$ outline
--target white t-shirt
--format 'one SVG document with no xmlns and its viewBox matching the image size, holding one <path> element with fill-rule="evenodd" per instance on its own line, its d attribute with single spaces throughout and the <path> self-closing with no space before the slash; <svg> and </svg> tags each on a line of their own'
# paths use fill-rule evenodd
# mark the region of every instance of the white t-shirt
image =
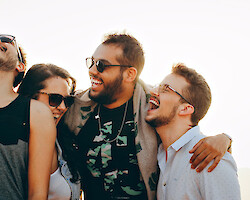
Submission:
<svg viewBox="0 0 250 200">
<path fill-rule="evenodd" d="M 61 174 L 60 171 L 59 167 L 52 175 L 51 173 L 49 187 L 48 200 L 70 200 L 71 196 L 71 191 L 69 186 L 67 182 Z"/>
</svg>

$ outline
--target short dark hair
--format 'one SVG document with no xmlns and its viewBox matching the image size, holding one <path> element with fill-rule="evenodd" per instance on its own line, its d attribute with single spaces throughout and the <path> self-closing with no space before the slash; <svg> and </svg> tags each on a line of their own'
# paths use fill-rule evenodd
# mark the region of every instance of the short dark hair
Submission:
<svg viewBox="0 0 250 200">
<path fill-rule="evenodd" d="M 73 94 L 76 86 L 76 82 L 74 78 L 70 75 L 68 71 L 53 64 L 35 64 L 28 70 L 22 82 L 19 87 L 18 92 L 19 93 L 23 95 L 27 96 L 31 98 L 37 99 L 37 95 L 39 91 L 45 88 L 45 83 L 43 82 L 50 78 L 55 77 L 60 77 L 66 80 L 71 88 L 71 92 L 69 93 Z"/>
<path fill-rule="evenodd" d="M 144 52 L 142 46 L 137 39 L 136 39 L 132 36 L 128 34 L 120 34 L 117 33 L 113 34 L 109 34 L 104 37 L 104 42 L 103 40 L 102 44 L 107 45 L 114 45 L 121 48 L 123 51 L 123 55 L 120 57 L 116 58 L 119 63 L 121 64 L 128 65 L 132 66 L 137 69 L 137 75 L 136 79 L 138 79 L 143 69 L 145 61 Z"/>
<path fill-rule="evenodd" d="M 182 90 L 182 93 L 189 102 L 193 105 L 195 109 L 194 112 L 191 117 L 191 122 L 192 120 L 193 125 L 197 125 L 200 120 L 205 116 L 211 104 L 211 99 L 212 99 L 211 95 L 211 91 L 209 86 L 203 76 L 202 76 L 193 69 L 191 68 L 186 67 L 183 63 L 179 63 L 172 66 L 172 73 L 184 77 L 189 84 L 187 87 Z M 182 98 L 181 101 L 183 101 Z"/>
</svg>

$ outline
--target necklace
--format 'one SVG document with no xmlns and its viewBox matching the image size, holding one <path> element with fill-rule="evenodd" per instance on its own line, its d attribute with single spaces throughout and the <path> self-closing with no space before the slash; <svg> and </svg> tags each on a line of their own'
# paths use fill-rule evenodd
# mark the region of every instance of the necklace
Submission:
<svg viewBox="0 0 250 200">
<path fill-rule="evenodd" d="M 117 135 L 114 139 L 110 140 L 106 140 L 103 138 L 104 141 L 108 143 L 112 143 L 113 141 L 117 140 L 117 139 L 121 133 L 124 125 L 127 111 L 128 103 L 128 102 L 127 100 L 125 108 L 122 122 L 119 131 L 118 129 L 118 133 Z M 102 135 L 101 128 L 100 113 L 100 103 L 98 107 L 97 117 L 96 117 L 98 120 L 98 126 L 100 135 Z"/>
</svg>

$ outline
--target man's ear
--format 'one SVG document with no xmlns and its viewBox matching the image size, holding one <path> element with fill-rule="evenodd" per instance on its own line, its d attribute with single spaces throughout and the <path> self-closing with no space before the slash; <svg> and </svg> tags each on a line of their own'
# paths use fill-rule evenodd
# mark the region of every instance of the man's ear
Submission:
<svg viewBox="0 0 250 200">
<path fill-rule="evenodd" d="M 25 70 L 25 65 L 22 63 L 20 61 L 16 68 L 17 71 L 20 72 L 24 72 Z"/>
<path fill-rule="evenodd" d="M 125 80 L 128 82 L 134 82 L 136 78 L 137 74 L 137 69 L 133 67 L 129 67 L 126 71 L 125 76 Z"/>
<path fill-rule="evenodd" d="M 179 115 L 183 116 L 186 115 L 190 115 L 194 113 L 194 107 L 191 105 L 187 103 L 182 103 L 184 104 L 180 105 L 180 108 Z"/>
</svg>

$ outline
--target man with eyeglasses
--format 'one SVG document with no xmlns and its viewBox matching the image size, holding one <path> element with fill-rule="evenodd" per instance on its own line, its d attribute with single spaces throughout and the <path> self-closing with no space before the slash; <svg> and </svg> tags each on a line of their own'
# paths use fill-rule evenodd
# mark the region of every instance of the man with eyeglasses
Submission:
<svg viewBox="0 0 250 200">
<path fill-rule="evenodd" d="M 42 103 L 27 98 L 14 92 L 13 88 L 17 86 L 22 80 L 25 70 L 26 60 L 25 55 L 22 50 L 17 44 L 15 37 L 10 35 L 0 34 L 0 120 L 0 178 L 1 182 L 0 187 L 0 199 L 10 200 L 47 199 L 49 179 L 56 134 L 56 129 L 52 115 L 49 109 Z"/>
<path fill-rule="evenodd" d="M 124 34 L 113 34 L 107 35 L 103 43 L 98 46 L 92 57 L 86 59 L 86 63 L 89 70 L 89 74 L 92 86 L 86 91 L 80 94 L 73 105 L 66 114 L 64 122 L 59 124 L 59 137 L 61 137 L 61 142 L 65 142 L 64 146 L 73 146 L 75 150 L 64 149 L 65 154 L 69 151 L 76 151 L 80 157 L 75 158 L 68 156 L 68 162 L 77 162 L 79 166 L 78 168 L 82 179 L 82 185 L 86 200 L 107 199 L 120 199 L 153 200 L 155 196 L 156 187 L 158 179 L 157 166 L 157 155 L 158 139 L 154 129 L 145 122 L 145 118 L 147 109 L 147 103 L 150 95 L 148 86 L 138 79 L 143 68 L 145 59 L 143 50 L 140 44 L 135 38 L 130 35 Z M 217 143 L 225 152 L 229 141 L 224 135 L 210 140 Z M 209 162 L 218 155 L 216 149 L 201 157 L 194 159 L 196 156 L 192 157 L 195 161 L 194 168 L 200 163 L 198 159 L 205 160 L 206 156 L 210 153 Z M 205 145 L 201 145 L 198 149 L 199 155 Z M 73 137 L 68 131 L 73 132 Z M 210 148 L 212 147 L 203 141 Z M 74 138 L 69 141 L 69 137 Z M 207 165 L 203 163 L 203 167 Z"/>
<path fill-rule="evenodd" d="M 152 90 L 146 120 L 151 126 L 155 128 L 160 137 L 162 142 L 159 147 L 158 154 L 158 161 L 160 169 L 160 176 L 157 191 L 157 200 L 168 200 L 193 199 L 197 200 L 208 199 L 218 199 L 222 200 L 227 199 L 240 200 L 240 189 L 237 177 L 237 169 L 236 164 L 232 156 L 227 151 L 214 171 L 209 173 L 204 169 L 201 173 L 197 173 L 188 167 L 188 162 L 191 156 L 188 152 L 200 140 L 205 137 L 200 132 L 198 124 L 201 119 L 206 115 L 211 103 L 211 92 L 209 87 L 204 78 L 194 70 L 185 66 L 184 64 L 180 63 L 173 66 L 172 73 L 165 77 L 160 86 Z"/>
</svg>

